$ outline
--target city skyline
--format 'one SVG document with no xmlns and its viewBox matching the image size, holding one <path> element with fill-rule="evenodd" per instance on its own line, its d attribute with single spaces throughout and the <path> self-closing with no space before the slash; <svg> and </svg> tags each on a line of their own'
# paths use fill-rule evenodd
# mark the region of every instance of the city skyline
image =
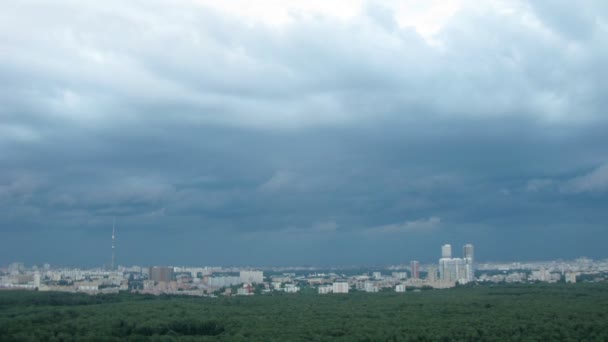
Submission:
<svg viewBox="0 0 608 342">
<path fill-rule="evenodd" d="M 462 246 L 462 258 L 458 258 L 452 254 L 452 244 L 442 244 L 438 266 L 436 260 L 421 262 L 415 259 L 390 263 L 363 263 L 357 264 L 353 263 L 335 264 L 254 264 L 250 263 L 238 264 L 215 264 L 211 263 L 203 264 L 207 267 L 231 267 L 258 268 L 267 269 L 271 268 L 294 269 L 302 268 L 321 269 L 349 269 L 383 267 L 387 267 L 392 268 L 397 267 L 410 269 L 412 279 L 418 279 L 421 267 L 426 267 L 426 272 L 432 267 L 437 274 L 437 279 L 450 279 L 442 274 L 445 272 L 445 267 L 455 267 L 455 265 L 445 266 L 442 260 L 449 260 L 458 262 L 462 261 L 465 268 L 460 272 L 467 275 L 462 279 L 470 280 L 474 271 L 474 267 L 475 261 L 488 265 L 497 264 L 535 263 L 550 262 L 560 262 L 566 260 L 571 260 L 588 259 L 588 257 L 583 255 L 573 258 L 542 259 L 530 260 L 523 259 L 501 260 L 474 260 L 474 247 L 472 243 L 467 243 Z M 111 261 L 110 265 L 105 263 L 88 265 L 71 263 L 65 264 L 55 264 L 54 267 L 86 267 L 99 268 L 111 271 L 115 270 L 119 267 L 129 267 L 137 265 L 132 263 L 115 264 L 115 246 L 116 236 L 114 225 L 112 230 Z M 145 262 L 137 264 L 149 267 L 166 266 L 170 266 L 174 267 L 181 266 L 193 267 L 195 265 L 201 265 L 201 263 L 191 259 L 189 263 Z M 47 261 L 44 262 L 31 262 L 28 266 L 37 267 L 51 264 Z M 23 260 L 13 260 L 5 264 L 23 263 Z M 608 260 L 608 257 L 596 259 L 597 260 Z M 0 263 L 0 267 L 7 266 Z"/>
<path fill-rule="evenodd" d="M 466 242 L 474 244 L 479 260 L 604 259 L 608 237 L 608 119 L 605 112 L 608 7 L 605 2 L 429 0 L 395 1 L 256 1 L 254 6 L 244 0 L 127 2 L 115 0 L 100 3 L 59 0 L 46 4 L 34 1 L 4 3 L 0 11 L 0 256 L 0 263 L 12 262 L 91 265 L 110 264 L 110 230 L 116 217 L 116 264 L 140 264 L 301 265 L 390 264 L 415 260 L 426 263 L 436 260 L 436 246 L 451 242 L 455 256 Z"/>
<path fill-rule="evenodd" d="M 412 267 L 413 263 L 420 265 L 432 266 L 435 262 L 432 255 L 428 260 L 414 256 L 407 260 L 403 259 L 398 261 L 392 260 L 383 263 L 365 262 L 356 263 L 351 262 L 337 263 L 333 263 L 323 262 L 315 264 L 303 262 L 304 263 L 274 263 L 258 264 L 249 262 L 237 263 L 217 263 L 212 262 L 206 265 L 233 267 L 291 267 L 289 266 L 300 267 L 328 268 L 337 267 L 363 267 L 403 265 L 408 264 Z M 110 252 L 109 263 L 104 262 L 98 263 L 93 262 L 87 263 L 74 263 L 73 261 L 66 263 L 55 263 L 63 266 L 76 267 L 100 267 L 112 270 L 119 266 L 125 266 L 138 264 L 151 266 L 168 265 L 191 265 L 192 261 L 196 264 L 196 260 L 190 260 L 186 262 L 165 262 L 171 258 L 160 257 L 162 259 L 152 258 L 155 262 L 129 262 L 121 264 L 116 261 L 116 243 L 117 239 L 116 228 L 116 220 L 114 216 L 112 221 Z M 481 260 L 481 262 L 490 263 L 528 262 L 541 262 L 553 260 L 572 260 L 580 258 L 587 258 L 589 255 L 578 255 L 571 257 L 544 258 L 530 259 L 511 259 L 497 260 L 487 259 Z M 453 259 L 453 253 L 452 244 L 441 244 L 441 250 L 440 257 L 446 259 Z M 472 260 L 473 252 L 473 244 L 465 242 L 462 247 L 462 260 L 468 258 Z M 41 265 L 49 263 L 48 257 L 44 262 L 36 261 L 27 258 L 16 260 L 11 260 L 4 263 L 22 262 L 26 260 L 32 265 Z M 438 278 L 444 278 L 441 274 L 441 258 L 438 270 Z M 608 259 L 608 256 L 604 257 L 591 258 L 598 260 Z M 419 259 L 424 261 L 421 263 L 417 260 Z M 430 255 L 434 254 L 430 251 Z"/>
<path fill-rule="evenodd" d="M 80 292 L 91 294 L 115 294 L 121 292 L 141 293 L 159 295 L 164 294 L 211 297 L 241 295 L 269 294 L 274 292 L 297 293 L 303 287 L 322 295 L 333 294 L 348 294 L 351 290 L 375 293 L 389 289 L 397 293 L 423 289 L 447 289 L 469 284 L 492 283 L 534 283 L 539 282 L 556 283 L 560 282 L 575 283 L 579 280 L 586 282 L 603 282 L 608 271 L 608 259 L 600 260 L 581 258 L 574 260 L 524 263 L 518 262 L 508 264 L 478 263 L 474 260 L 474 246 L 468 242 L 462 248 L 462 257 L 452 255 L 452 244 L 445 244 L 438 248 L 438 261 L 434 264 L 422 265 L 414 259 L 408 265 L 393 265 L 385 267 L 349 268 L 334 267 L 325 269 L 310 267 L 275 268 L 166 265 L 143 266 L 139 265 L 85 269 L 59 267 L 48 264 L 28 266 L 19 262 L 12 263 L 6 268 L 0 267 L 0 290 L 17 290 Z"/>
</svg>

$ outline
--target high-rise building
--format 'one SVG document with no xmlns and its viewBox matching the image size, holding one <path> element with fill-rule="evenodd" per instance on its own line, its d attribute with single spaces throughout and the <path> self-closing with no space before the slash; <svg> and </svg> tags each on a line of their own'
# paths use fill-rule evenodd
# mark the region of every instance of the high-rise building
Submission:
<svg viewBox="0 0 608 342">
<path fill-rule="evenodd" d="M 417 261 L 411 261 L 410 265 L 411 271 L 411 278 L 415 279 L 419 279 L 419 262 Z"/>
<path fill-rule="evenodd" d="M 474 280 L 473 259 L 473 244 L 468 244 L 463 247 L 463 258 L 452 258 L 451 253 L 451 245 L 447 244 L 442 246 L 442 256 L 439 260 L 439 279 L 448 282 L 455 282 L 466 283 Z"/>
<path fill-rule="evenodd" d="M 436 267 L 432 266 L 430 266 L 427 271 L 427 279 L 429 282 L 433 282 L 437 281 L 437 271 Z"/>
<path fill-rule="evenodd" d="M 161 282 L 171 282 L 173 279 L 173 268 L 171 267 L 160 267 L 156 266 L 154 267 L 150 267 L 149 272 L 149 279 L 154 281 Z"/>
<path fill-rule="evenodd" d="M 452 249 L 450 244 L 445 244 L 444 246 L 443 244 L 441 251 L 442 249 L 442 258 L 451 258 L 452 256 Z"/>
<path fill-rule="evenodd" d="M 473 259 L 474 248 L 472 244 L 467 244 L 463 246 L 463 257 Z"/>
<path fill-rule="evenodd" d="M 465 268 L 465 278 L 467 282 L 473 281 L 474 279 L 474 248 L 472 244 L 467 244 L 463 246 L 463 253 Z"/>
<path fill-rule="evenodd" d="M 443 281 L 450 281 L 451 276 L 449 275 L 452 273 L 450 269 L 451 267 L 451 244 L 446 244 L 441 247 L 441 254 L 442 256 L 439 261 L 439 279 Z"/>
</svg>

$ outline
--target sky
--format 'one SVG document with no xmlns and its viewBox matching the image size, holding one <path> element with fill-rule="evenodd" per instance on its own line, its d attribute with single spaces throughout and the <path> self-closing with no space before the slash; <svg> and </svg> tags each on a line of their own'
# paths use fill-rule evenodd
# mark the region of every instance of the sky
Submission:
<svg viewBox="0 0 608 342">
<path fill-rule="evenodd" d="M 111 263 L 111 230 L 116 219 L 118 265 L 366 265 L 437 261 L 442 243 L 451 243 L 457 257 L 464 243 L 474 243 L 477 261 L 535 260 L 608 257 L 608 120 L 606 116 L 608 80 L 608 6 L 605 1 L 441 0 L 379 1 L 352 0 L 164 1 L 52 1 L 18 0 L 1 4 L 0 19 L 0 266 L 16 261 L 34 264 L 97 266 Z"/>
</svg>

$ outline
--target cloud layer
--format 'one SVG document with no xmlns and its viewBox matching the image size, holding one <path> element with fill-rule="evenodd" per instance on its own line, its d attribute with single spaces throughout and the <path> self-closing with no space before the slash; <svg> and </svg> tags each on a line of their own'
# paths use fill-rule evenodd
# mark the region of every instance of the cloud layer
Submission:
<svg viewBox="0 0 608 342">
<path fill-rule="evenodd" d="M 233 1 L 220 6 L 206 1 L 84 3 L 66 0 L 57 2 L 21 1 L 2 5 L 0 26 L 0 263 L 15 261 L 101 264 L 107 261 L 108 230 L 114 216 L 119 224 L 121 260 L 125 263 L 166 263 L 301 264 L 405 262 L 410 259 L 435 260 L 440 243 L 475 243 L 482 259 L 554 258 L 579 256 L 603 257 L 608 183 L 605 114 L 608 8 L 601 0 L 574 4 L 565 1 L 413 2 L 408 7 L 398 2 L 294 2 L 291 6 L 266 0 L 254 9 Z M 67 249 L 83 257 L 74 261 Z"/>
</svg>

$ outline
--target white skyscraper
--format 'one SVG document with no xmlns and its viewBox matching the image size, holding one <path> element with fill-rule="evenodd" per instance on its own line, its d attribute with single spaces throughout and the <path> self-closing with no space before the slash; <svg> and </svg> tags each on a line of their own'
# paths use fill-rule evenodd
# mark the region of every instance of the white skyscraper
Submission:
<svg viewBox="0 0 608 342">
<path fill-rule="evenodd" d="M 451 246 L 450 244 L 446 244 L 442 246 L 442 258 L 451 258 L 452 256 L 452 251 Z"/>
<path fill-rule="evenodd" d="M 446 281 L 448 280 L 449 269 L 449 265 L 450 259 L 448 258 L 440 258 L 439 261 L 439 268 L 438 266 L 439 274 L 439 280 Z"/>
<path fill-rule="evenodd" d="M 463 257 L 473 259 L 474 248 L 472 244 L 467 244 L 463 246 Z"/>
<path fill-rule="evenodd" d="M 463 258 L 452 258 L 451 249 L 451 245 L 447 244 L 442 246 L 442 256 L 439 260 L 439 280 L 447 282 L 453 282 L 466 283 L 474 280 L 473 259 L 473 244 L 468 244 L 463 247 Z"/>
<path fill-rule="evenodd" d="M 474 248 L 472 244 L 467 244 L 463 246 L 463 254 L 465 266 L 465 278 L 467 282 L 475 280 L 474 279 Z"/>
<path fill-rule="evenodd" d="M 436 267 L 432 266 L 431 265 L 428 269 L 427 274 L 427 279 L 429 282 L 433 282 L 437 281 L 437 271 Z"/>
<path fill-rule="evenodd" d="M 418 261 L 411 261 L 410 265 L 411 273 L 411 277 L 414 279 L 419 279 L 419 277 L 420 265 Z"/>
<path fill-rule="evenodd" d="M 450 275 L 451 273 L 450 269 L 451 259 L 451 244 L 446 244 L 441 247 L 442 258 L 439 261 L 439 279 L 443 281 L 450 281 L 451 277 Z"/>
</svg>

